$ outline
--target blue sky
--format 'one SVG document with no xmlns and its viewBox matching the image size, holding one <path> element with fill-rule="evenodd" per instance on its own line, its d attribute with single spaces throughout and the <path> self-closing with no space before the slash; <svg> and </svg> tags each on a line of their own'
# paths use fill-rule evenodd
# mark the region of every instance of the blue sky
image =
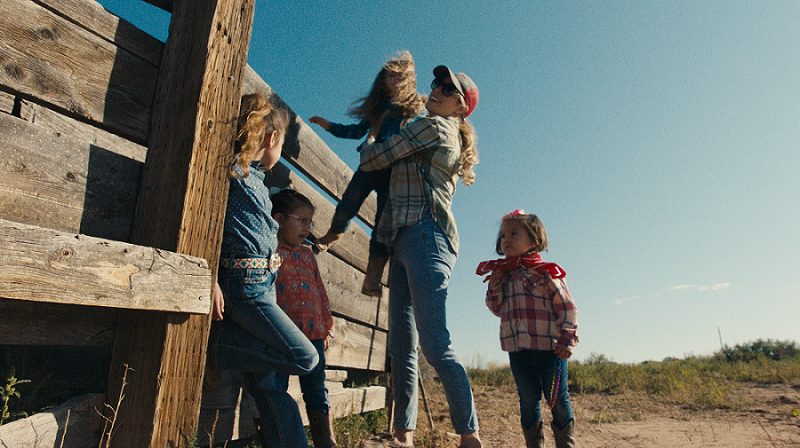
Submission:
<svg viewBox="0 0 800 448">
<path fill-rule="evenodd" d="M 508 361 L 498 344 L 498 320 L 483 305 L 485 286 L 473 272 L 478 262 L 491 258 L 501 215 L 518 208 L 539 215 L 548 231 L 550 249 L 543 258 L 561 264 L 580 313 L 576 360 L 598 354 L 625 363 L 714 353 L 721 347 L 765 338 L 800 341 L 800 232 L 800 33 L 800 3 L 792 1 L 749 2 L 643 1 L 593 2 L 535 1 L 461 1 L 456 9 L 439 1 L 262 1 L 257 2 L 248 62 L 302 119 L 318 115 L 335 122 L 352 122 L 345 114 L 350 103 L 366 93 L 381 64 L 399 50 L 409 50 L 416 59 L 420 93 L 427 93 L 433 67 L 442 63 L 470 75 L 480 89 L 481 100 L 471 120 L 477 130 L 480 161 L 474 186 L 458 188 L 453 205 L 462 244 L 450 288 L 448 323 L 457 353 L 469 364 Z M 137 0 L 101 0 L 100 4 L 163 40 L 170 16 Z M 339 140 L 316 128 L 325 142 L 353 169 L 357 166 L 356 140 Z"/>
</svg>

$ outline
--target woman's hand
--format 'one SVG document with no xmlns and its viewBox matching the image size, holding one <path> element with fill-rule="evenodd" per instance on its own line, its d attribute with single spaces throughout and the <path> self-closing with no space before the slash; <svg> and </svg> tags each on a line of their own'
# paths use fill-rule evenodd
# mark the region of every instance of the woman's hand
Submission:
<svg viewBox="0 0 800 448">
<path fill-rule="evenodd" d="M 385 110 L 378 121 L 371 125 L 369 133 L 367 137 L 367 141 L 375 141 L 380 134 L 381 129 L 384 121 L 390 110 Z"/>
<path fill-rule="evenodd" d="M 223 320 L 224 306 L 224 297 L 220 287 L 219 283 L 215 281 L 214 288 L 212 292 L 212 319 L 219 321 Z"/>
<path fill-rule="evenodd" d="M 321 117 L 317 116 L 314 116 L 309 119 L 310 122 L 318 125 L 324 129 L 324 130 L 329 131 L 331 126 L 331 123 L 327 120 Z"/>
</svg>

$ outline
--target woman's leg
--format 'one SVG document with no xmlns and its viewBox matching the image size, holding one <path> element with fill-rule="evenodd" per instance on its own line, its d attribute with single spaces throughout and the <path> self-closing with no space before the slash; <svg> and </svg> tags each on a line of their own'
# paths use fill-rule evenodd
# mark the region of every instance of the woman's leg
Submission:
<svg viewBox="0 0 800 448">
<path fill-rule="evenodd" d="M 403 291 L 411 303 L 411 311 L 407 311 L 410 315 L 407 319 L 419 333 L 418 339 L 428 363 L 437 371 L 450 407 L 451 416 L 455 430 L 460 435 L 478 432 L 478 422 L 471 388 L 466 371 L 452 348 L 449 331 L 446 326 L 446 311 L 447 287 L 456 256 L 450 247 L 447 238 L 436 223 L 429 217 L 425 217 L 418 223 L 401 231 L 394 246 L 393 265 L 397 264 L 405 271 L 407 291 Z M 395 294 L 395 282 L 392 283 L 390 307 Z M 390 326 L 390 334 L 395 329 Z"/>
<path fill-rule="evenodd" d="M 405 268 L 397 262 L 392 262 L 390 266 L 389 282 L 390 286 L 389 315 L 388 353 L 390 358 L 392 377 L 392 388 L 394 404 L 394 430 L 408 430 L 413 431 L 416 427 L 418 408 L 418 385 L 417 352 L 418 339 Z"/>
</svg>

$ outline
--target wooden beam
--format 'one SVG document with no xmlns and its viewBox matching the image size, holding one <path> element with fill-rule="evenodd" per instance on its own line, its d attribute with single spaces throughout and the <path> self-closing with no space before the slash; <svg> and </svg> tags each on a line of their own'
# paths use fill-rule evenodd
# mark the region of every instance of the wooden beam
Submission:
<svg viewBox="0 0 800 448">
<path fill-rule="evenodd" d="M 42 447 L 81 448 L 97 446 L 99 439 L 98 435 L 102 428 L 102 422 L 97 410 L 102 409 L 104 402 L 104 394 L 90 394 L 76 397 L 57 407 L 37 413 L 28 418 L 11 422 L 0 426 L 0 446 L 7 447 Z"/>
<path fill-rule="evenodd" d="M 0 298 L 76 305 L 206 314 L 210 308 L 210 290 L 211 273 L 205 259 L 152 248 L 27 225 L 0 219 Z"/>
<path fill-rule="evenodd" d="M 228 177 L 240 100 L 242 75 L 245 68 L 254 11 L 254 0 L 197 0 L 174 3 L 168 39 L 165 47 L 152 116 L 151 133 L 131 242 L 203 257 L 211 262 L 212 271 L 216 271 L 227 195 Z M 183 446 L 197 426 L 210 317 L 173 313 L 121 312 L 117 329 L 108 396 L 118 396 L 125 365 L 136 370 L 129 374 L 119 421 L 123 422 L 111 440 L 113 446 L 159 447 Z"/>
</svg>

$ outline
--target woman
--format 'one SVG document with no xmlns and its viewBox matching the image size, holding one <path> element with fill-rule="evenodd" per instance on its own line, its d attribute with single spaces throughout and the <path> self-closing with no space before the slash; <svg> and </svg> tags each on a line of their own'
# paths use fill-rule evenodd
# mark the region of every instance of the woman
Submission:
<svg viewBox="0 0 800 448">
<path fill-rule="evenodd" d="M 447 285 L 456 259 L 459 242 L 451 205 L 458 177 L 466 186 L 475 182 L 472 167 L 478 160 L 475 145 L 475 131 L 465 118 L 473 112 L 478 102 L 478 90 L 473 81 L 463 73 L 454 73 L 446 66 L 438 66 L 433 71 L 435 79 L 431 85 L 432 91 L 426 103 L 428 116 L 411 123 L 399 133 L 380 143 L 374 141 L 382 123 L 375 123 L 361 149 L 361 169 L 368 171 L 392 167 L 390 193 L 376 232 L 379 241 L 392 247 L 392 261 L 390 269 L 389 336 L 388 348 L 391 359 L 395 408 L 394 439 L 398 446 L 412 447 L 416 424 L 418 384 L 417 349 L 419 344 L 429 364 L 436 369 L 448 400 L 454 429 L 461 437 L 461 446 L 467 448 L 481 447 L 478 431 L 478 422 L 468 376 L 452 347 L 446 324 Z"/>
</svg>

